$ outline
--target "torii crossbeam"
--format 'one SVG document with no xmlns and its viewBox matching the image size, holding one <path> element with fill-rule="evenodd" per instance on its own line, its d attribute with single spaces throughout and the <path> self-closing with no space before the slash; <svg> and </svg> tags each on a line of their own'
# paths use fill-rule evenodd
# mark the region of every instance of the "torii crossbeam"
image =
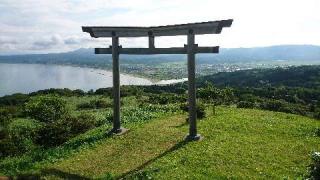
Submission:
<svg viewBox="0 0 320 180">
<path fill-rule="evenodd" d="M 196 110 L 196 97 L 195 74 L 195 54 L 200 53 L 219 53 L 219 46 L 211 47 L 199 47 L 195 42 L 195 35 L 206 34 L 220 34 L 224 27 L 229 27 L 232 25 L 233 19 L 228 20 L 214 21 L 195 23 L 162 26 L 140 27 L 121 27 L 99 26 L 86 26 L 82 27 L 83 32 L 90 33 L 91 37 L 97 38 L 108 37 L 112 37 L 112 45 L 108 48 L 95 48 L 95 54 L 112 54 L 113 66 L 113 97 L 114 101 L 113 118 L 113 126 L 112 133 L 122 133 L 126 130 L 121 127 L 120 118 L 120 84 L 119 61 L 119 55 L 122 54 L 145 55 L 158 54 L 187 54 L 188 58 L 188 91 L 189 99 L 188 97 L 189 111 L 189 122 L 190 126 L 187 140 L 199 140 L 201 136 L 197 133 Z M 187 44 L 183 47 L 161 48 L 155 48 L 154 42 L 155 36 L 176 36 L 179 35 L 187 35 Z M 119 44 L 119 37 L 149 37 L 149 48 L 122 48 Z"/>
</svg>

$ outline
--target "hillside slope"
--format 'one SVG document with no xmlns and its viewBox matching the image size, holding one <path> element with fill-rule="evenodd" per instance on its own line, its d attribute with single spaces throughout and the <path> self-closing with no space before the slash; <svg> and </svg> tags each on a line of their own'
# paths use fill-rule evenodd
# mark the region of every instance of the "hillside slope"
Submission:
<svg viewBox="0 0 320 180">
<path fill-rule="evenodd" d="M 218 86 L 244 87 L 262 87 L 266 86 L 273 87 L 282 86 L 307 88 L 320 89 L 320 66 L 316 65 L 311 66 L 301 66 L 284 68 L 264 69 L 258 69 L 246 70 L 231 72 L 222 72 L 212 75 L 205 76 L 199 78 L 198 84 L 202 84 L 206 81 L 212 82 Z"/>
<path fill-rule="evenodd" d="M 219 107 L 216 115 L 210 115 L 205 119 L 199 122 L 199 132 L 205 138 L 201 141 L 187 143 L 183 141 L 189 127 L 185 124 L 185 115 L 178 115 L 151 121 L 143 125 L 129 127 L 131 131 L 121 136 L 115 136 L 102 140 L 93 148 L 86 148 L 64 159 L 59 160 L 52 164 L 41 166 L 41 176 L 51 179 L 62 178 L 117 178 L 122 177 L 126 179 L 139 178 L 172 179 L 196 179 L 229 178 L 254 179 L 258 178 L 269 179 L 274 179 L 303 177 L 307 172 L 307 167 L 310 163 L 310 152 L 320 151 L 319 137 L 315 136 L 316 129 L 320 127 L 320 122 L 315 120 L 300 116 L 267 111 Z"/>
</svg>

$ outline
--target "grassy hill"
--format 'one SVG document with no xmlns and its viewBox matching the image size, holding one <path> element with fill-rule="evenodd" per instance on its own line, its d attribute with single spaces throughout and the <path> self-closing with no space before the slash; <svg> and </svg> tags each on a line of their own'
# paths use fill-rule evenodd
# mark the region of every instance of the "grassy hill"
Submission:
<svg viewBox="0 0 320 180">
<path fill-rule="evenodd" d="M 307 172 L 307 166 L 311 163 L 310 154 L 320 149 L 319 138 L 314 134 L 320 126 L 320 122 L 306 117 L 288 114 L 257 110 L 242 109 L 220 106 L 214 116 L 208 108 L 208 117 L 199 122 L 199 131 L 204 138 L 198 142 L 185 142 L 184 138 L 188 131 L 188 127 L 185 122 L 186 115 L 179 113 L 156 118 L 141 124 L 129 124 L 125 126 L 131 130 L 122 136 L 104 136 L 89 146 L 82 142 L 77 151 L 69 152 L 67 156 L 58 156 L 54 153 L 48 153 L 46 160 L 42 161 L 20 162 L 19 167 L 14 167 L 13 159 L 6 159 L 0 163 L 0 173 L 6 175 L 12 173 L 19 168 L 24 170 L 18 172 L 21 176 L 44 177 L 51 179 L 62 178 L 102 178 L 109 179 L 123 177 L 127 179 L 153 178 L 158 179 L 208 179 L 217 178 L 226 179 L 230 178 L 253 179 L 258 178 L 275 179 L 304 177 Z M 90 131 L 85 134 L 70 140 L 67 144 L 73 144 L 81 139 L 92 139 L 106 132 L 110 127 L 105 126 Z"/>
<path fill-rule="evenodd" d="M 238 87 L 277 87 L 281 86 L 294 87 L 305 88 L 320 89 L 320 65 L 314 65 L 312 66 L 301 66 L 284 68 L 264 69 L 258 69 L 246 70 L 231 72 L 222 72 L 212 75 L 204 76 L 199 78 L 198 84 L 200 85 L 207 81 L 214 82 L 215 85 L 225 87 L 225 86 Z"/>
<path fill-rule="evenodd" d="M 121 121 L 123 126 L 131 130 L 122 136 L 113 136 L 108 133 L 112 126 L 112 88 L 106 88 L 85 92 L 81 90 L 55 89 L 42 90 L 28 94 L 16 94 L 0 98 L 0 175 L 25 178 L 68 179 L 88 179 L 92 178 L 113 179 L 174 179 L 285 179 L 306 178 L 310 173 L 309 165 L 314 163 L 310 154 L 320 151 L 320 120 L 320 114 L 319 66 L 305 66 L 286 69 L 252 70 L 229 73 L 223 73 L 198 79 L 199 85 L 197 91 L 199 117 L 206 114 L 199 122 L 199 132 L 205 138 L 198 142 L 185 142 L 184 138 L 187 134 L 186 113 L 187 87 L 185 83 L 165 86 L 121 86 Z M 212 103 L 217 106 L 214 114 Z M 320 156 L 316 166 L 320 167 Z"/>
</svg>

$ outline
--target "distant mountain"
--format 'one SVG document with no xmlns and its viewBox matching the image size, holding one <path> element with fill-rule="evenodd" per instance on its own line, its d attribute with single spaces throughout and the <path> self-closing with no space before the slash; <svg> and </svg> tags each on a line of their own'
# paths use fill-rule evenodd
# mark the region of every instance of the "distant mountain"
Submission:
<svg viewBox="0 0 320 180">
<path fill-rule="evenodd" d="M 239 61 L 281 61 L 279 60 L 286 61 L 316 61 L 320 62 L 320 46 L 306 45 L 284 45 L 280 46 L 261 47 L 251 48 L 240 48 L 226 49 L 222 49 L 220 53 L 217 57 L 222 59 L 220 60 Z"/>
<path fill-rule="evenodd" d="M 270 63 L 284 61 L 288 63 L 298 63 L 302 64 L 311 63 L 320 63 L 320 46 L 308 45 L 282 45 L 280 46 L 261 47 L 249 48 L 237 48 L 221 49 L 219 54 L 201 54 L 197 55 L 197 62 L 200 63 L 212 64 L 219 63 L 260 63 L 258 62 Z M 38 54 L 20 55 L 14 55 L 0 56 L 0 62 L 7 63 L 32 63 L 55 64 L 70 64 L 77 65 L 100 66 L 111 66 L 111 55 L 95 55 L 93 49 L 79 49 L 74 51 L 63 53 Z M 139 55 L 121 55 L 121 63 L 137 63 L 135 64 L 144 63 L 149 64 L 181 61 L 186 60 L 186 55 L 151 55 L 147 56 Z"/>
</svg>

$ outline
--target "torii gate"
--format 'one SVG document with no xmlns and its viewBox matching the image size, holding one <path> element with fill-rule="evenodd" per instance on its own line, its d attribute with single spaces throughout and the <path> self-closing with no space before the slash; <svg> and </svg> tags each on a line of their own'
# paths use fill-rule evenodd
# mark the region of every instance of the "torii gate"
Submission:
<svg viewBox="0 0 320 180">
<path fill-rule="evenodd" d="M 189 125 L 190 125 L 189 134 L 186 139 L 189 140 L 198 140 L 202 137 L 197 133 L 196 112 L 196 97 L 195 74 L 195 53 L 219 53 L 219 46 L 211 47 L 199 47 L 195 42 L 195 35 L 200 34 L 220 34 L 224 27 L 229 27 L 232 25 L 233 19 L 228 20 L 214 21 L 195 23 L 162 26 L 142 27 L 121 27 L 99 26 L 88 26 L 82 27 L 83 32 L 87 32 L 90 33 L 91 37 L 97 38 L 106 37 L 112 37 L 112 45 L 108 48 L 95 48 L 95 54 L 112 54 L 113 66 L 113 97 L 114 101 L 113 118 L 113 128 L 111 132 L 118 134 L 120 134 L 126 131 L 126 129 L 121 127 L 120 118 L 120 85 L 119 62 L 119 54 L 147 55 L 156 54 L 187 54 L 188 58 L 188 77 Z M 154 41 L 155 36 L 176 36 L 179 35 L 187 35 L 187 44 L 183 47 L 161 48 L 155 48 Z M 122 48 L 119 44 L 119 37 L 149 37 L 149 48 Z"/>
</svg>

